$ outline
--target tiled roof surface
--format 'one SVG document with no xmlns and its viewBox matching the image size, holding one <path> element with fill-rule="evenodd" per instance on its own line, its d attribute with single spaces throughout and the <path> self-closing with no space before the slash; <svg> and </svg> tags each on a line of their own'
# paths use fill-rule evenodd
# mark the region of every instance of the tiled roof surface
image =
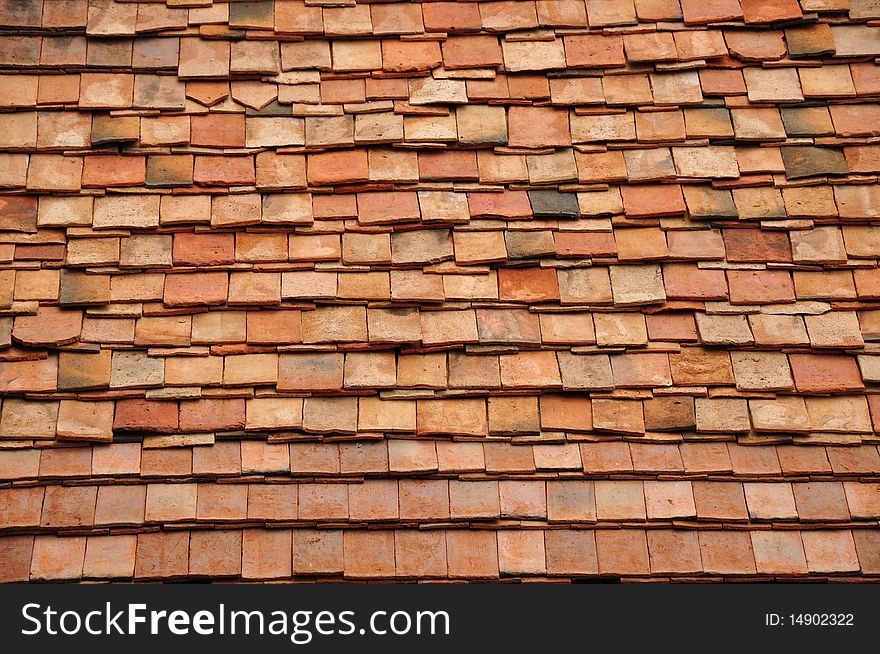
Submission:
<svg viewBox="0 0 880 654">
<path fill-rule="evenodd" d="M 297 579 L 762 579 L 790 577 L 880 580 L 880 7 L 874 0 L 520 0 L 477 2 L 314 0 L 0 0 L 0 580 Z"/>
</svg>

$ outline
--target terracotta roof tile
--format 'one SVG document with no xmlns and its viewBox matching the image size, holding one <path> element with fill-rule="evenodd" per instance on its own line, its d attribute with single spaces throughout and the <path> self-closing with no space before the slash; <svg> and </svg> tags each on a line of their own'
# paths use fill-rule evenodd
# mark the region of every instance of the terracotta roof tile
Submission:
<svg viewBox="0 0 880 654">
<path fill-rule="evenodd" d="M 608 574 L 643 575 L 648 573 L 650 569 L 649 558 L 645 530 L 602 530 L 596 532 L 596 541 L 600 573 Z"/>
<path fill-rule="evenodd" d="M 545 572 L 546 568 L 545 551 L 543 533 L 529 530 L 516 531 L 512 530 L 499 530 L 497 534 L 499 568 L 501 575 L 518 575 L 541 574 Z"/>
<path fill-rule="evenodd" d="M 751 535 L 755 556 L 756 565 L 758 573 L 767 573 L 785 575 L 804 573 L 807 569 L 806 561 L 803 544 L 800 534 L 796 532 L 768 531 L 754 531 Z"/>
</svg>

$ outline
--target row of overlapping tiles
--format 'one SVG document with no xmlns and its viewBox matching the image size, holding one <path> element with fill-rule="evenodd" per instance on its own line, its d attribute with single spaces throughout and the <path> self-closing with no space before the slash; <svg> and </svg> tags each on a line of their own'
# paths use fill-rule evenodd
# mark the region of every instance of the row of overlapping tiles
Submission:
<svg viewBox="0 0 880 654">
<path fill-rule="evenodd" d="M 133 186 L 166 187 L 234 184 L 246 176 L 248 149 L 285 148 L 287 154 L 331 148 L 339 160 L 350 160 L 359 167 L 348 171 L 332 169 L 333 156 L 314 156 L 309 182 L 316 185 L 365 181 L 401 182 L 442 180 L 509 177 L 498 181 L 529 181 L 527 162 L 533 183 L 608 181 L 629 176 L 634 181 L 676 178 L 732 179 L 751 172 L 787 172 L 790 180 L 824 174 L 840 175 L 876 172 L 876 122 L 876 91 L 863 102 L 782 108 L 757 104 L 730 108 L 712 106 L 638 111 L 619 109 L 606 114 L 539 106 L 464 105 L 447 110 L 406 114 L 405 110 L 304 117 L 265 112 L 246 116 L 241 104 L 227 112 L 202 108 L 190 113 L 118 117 L 101 113 L 20 110 L 0 116 L 0 144 L 12 153 L 34 151 L 29 179 L 25 174 L 29 158 L 20 154 L 5 154 L 4 186 L 52 190 Z M 416 172 L 416 153 L 399 153 L 394 162 L 382 161 L 384 149 L 375 150 L 373 168 L 368 169 L 364 150 L 345 152 L 338 149 L 401 143 L 429 148 Z M 86 153 L 90 147 L 122 145 L 131 158 L 106 158 L 112 151 Z M 479 149 L 479 165 L 472 149 L 447 155 L 429 150 L 446 144 Z M 761 162 L 752 148 L 760 140 L 774 145 Z M 224 175 L 216 156 L 225 150 L 233 157 Z M 727 143 L 709 147 L 705 139 L 739 143 L 744 149 L 737 154 Z M 53 179 L 47 170 L 53 166 L 63 167 L 60 179 Z M 443 168 L 457 159 L 467 166 L 457 171 Z M 292 173 L 287 184 L 294 187 L 306 181 Z M 388 178 L 390 164 L 398 164 L 400 177 Z M 604 179 L 595 169 L 601 164 L 611 168 Z M 492 154 L 492 146 L 509 146 L 510 150 Z M 547 127 L 545 132 L 531 133 L 536 123 Z M 21 83 L 16 75 L 7 75 L 11 85 Z M 547 148 L 562 148 L 554 158 Z M 556 174 L 548 170 L 555 164 L 562 168 Z M 291 166 L 302 161 L 290 157 Z M 609 146 L 606 157 L 597 156 Z M 274 163 L 267 155 L 262 163 Z"/>
<path fill-rule="evenodd" d="M 567 523 L 669 522 L 682 521 L 737 522 L 793 521 L 825 523 L 876 522 L 880 517 L 880 483 L 858 481 L 760 482 L 695 481 L 539 479 L 461 480 L 392 478 L 334 483 L 309 482 L 291 483 L 173 483 L 24 486 L 0 489 L 0 523 L 5 531 L 91 530 L 100 528 L 197 522 L 208 523 L 302 523 L 318 524 L 413 521 L 425 523 L 514 519 Z"/>
<path fill-rule="evenodd" d="M 684 20 L 688 24 L 739 22 L 754 25 L 785 22 L 814 17 L 816 12 L 834 12 L 844 14 L 853 22 L 879 17 L 871 2 L 830 0 L 783 0 L 770 4 L 756 0 L 723 0 L 709 4 L 698 0 L 627 0 L 612 3 L 601 0 L 532 0 L 484 1 L 468 3 L 421 1 L 391 3 L 351 0 L 171 0 L 165 4 L 147 0 L 37 0 L 25 3 L 14 0 L 6 0 L 0 7 L 0 23 L 21 28 L 84 28 L 91 34 L 130 34 L 160 27 L 170 20 L 170 27 L 185 27 L 187 15 L 191 24 L 206 23 L 228 24 L 231 28 L 257 30 L 274 28 L 280 32 L 312 34 L 324 32 L 342 35 L 463 31 L 502 31 L 543 27 L 591 27 L 598 28 L 632 25 L 641 22 Z"/>
<path fill-rule="evenodd" d="M 744 445 L 721 441 L 675 441 L 653 440 L 515 443 L 503 441 L 473 441 L 418 439 L 329 440 L 283 443 L 254 440 L 208 440 L 194 446 L 191 440 L 148 435 L 142 442 L 116 442 L 111 444 L 0 450 L 0 480 L 24 486 L 36 482 L 79 481 L 92 477 L 102 483 L 138 477 L 152 481 L 160 479 L 257 479 L 261 476 L 290 475 L 297 478 L 347 478 L 385 475 L 482 479 L 539 477 L 551 480 L 556 475 L 591 478 L 693 479 L 827 481 L 836 477 L 872 479 L 880 474 L 880 455 L 876 446 L 846 446 Z"/>
<path fill-rule="evenodd" d="M 476 397 L 443 397 L 424 399 L 361 397 L 260 397 L 249 399 L 230 397 L 180 400 L 130 398 L 115 400 L 87 394 L 80 399 L 55 400 L 7 398 L 3 401 L 0 435 L 11 445 L 56 439 L 108 442 L 118 433 L 149 434 L 213 434 L 276 433 L 281 438 L 343 434 L 368 438 L 373 435 L 396 433 L 479 438 L 489 436 L 583 440 L 592 432 L 606 436 L 680 438 L 683 434 L 707 438 L 718 435 L 756 441 L 853 445 L 876 442 L 878 415 L 876 396 L 848 395 L 828 397 L 766 396 L 762 399 L 717 396 L 693 398 L 685 394 L 651 396 L 650 391 L 634 395 L 588 397 L 581 393 Z"/>
<path fill-rule="evenodd" d="M 0 558 L 5 564 L 0 574 L 1 581 L 77 581 L 92 579 L 172 580 L 176 578 L 199 577 L 262 580 L 301 578 L 390 579 L 461 579 L 468 580 L 533 577 L 553 579 L 604 576 L 615 578 L 782 578 L 808 575 L 818 578 L 869 579 L 880 572 L 878 531 L 869 529 L 693 531 L 662 529 L 429 529 L 326 529 L 273 529 L 228 529 L 155 531 L 138 534 L 78 536 L 25 535 L 0 537 Z"/>
</svg>

